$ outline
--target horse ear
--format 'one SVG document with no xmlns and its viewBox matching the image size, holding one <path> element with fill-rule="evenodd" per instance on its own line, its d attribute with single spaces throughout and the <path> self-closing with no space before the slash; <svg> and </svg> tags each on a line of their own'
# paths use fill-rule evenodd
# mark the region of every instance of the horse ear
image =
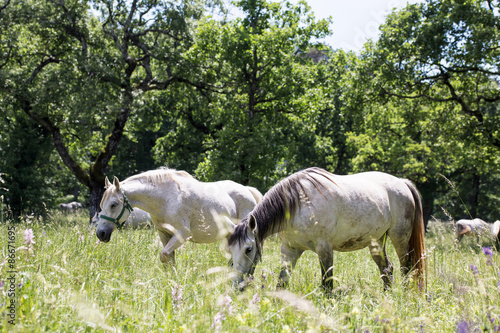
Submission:
<svg viewBox="0 0 500 333">
<path fill-rule="evenodd" d="M 109 188 L 111 185 L 111 184 L 107 176 L 106 175 L 105 182 L 105 189 Z"/>
<path fill-rule="evenodd" d="M 255 217 L 251 214 L 250 215 L 250 216 L 248 224 L 249 229 L 252 233 L 256 234 L 258 230 L 257 229 L 257 225 Z"/>
<path fill-rule="evenodd" d="M 116 190 L 120 190 L 120 186 L 118 178 L 115 176 L 114 175 L 114 180 L 113 184 L 116 188 Z"/>
</svg>

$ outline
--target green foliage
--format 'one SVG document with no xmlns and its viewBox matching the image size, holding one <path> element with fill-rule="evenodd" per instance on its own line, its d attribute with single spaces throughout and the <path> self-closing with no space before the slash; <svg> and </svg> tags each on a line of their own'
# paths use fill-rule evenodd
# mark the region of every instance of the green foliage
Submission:
<svg viewBox="0 0 500 333">
<path fill-rule="evenodd" d="M 350 80 L 359 80 L 354 90 L 357 94 L 349 92 L 349 100 L 362 100 L 348 103 L 360 106 L 357 128 L 349 134 L 349 147 L 355 156 L 352 161 L 353 171 L 370 170 L 375 169 L 410 178 L 417 183 L 423 194 L 428 218 L 431 213 L 440 214 L 439 203 L 446 202 L 449 194 L 458 199 L 439 175 L 443 174 L 456 183 L 458 192 L 465 193 L 467 208 L 460 204 L 445 208 L 458 218 L 464 215 L 468 207 L 474 216 L 483 216 L 495 220 L 499 209 L 478 209 L 478 197 L 498 197 L 493 188 L 482 186 L 482 182 L 495 179 L 500 161 L 498 157 L 500 118 L 498 102 L 500 98 L 497 87 L 499 55 L 496 45 L 498 41 L 498 27 L 497 2 L 490 2 L 488 7 L 481 1 L 429 1 L 412 5 L 390 14 L 381 29 L 380 39 L 374 43 L 368 42 L 353 72 L 357 75 Z M 362 88 L 365 92 L 365 96 L 358 95 Z"/>
<path fill-rule="evenodd" d="M 295 143 L 303 137 L 314 135 L 316 105 L 322 96 L 313 94 L 318 91 L 316 77 L 317 66 L 307 57 L 299 56 L 301 48 L 306 50 L 310 47 L 312 38 L 318 38 L 328 33 L 328 21 L 322 20 L 316 22 L 307 5 L 301 2 L 298 6 L 260 1 L 242 1 L 235 3 L 245 12 L 245 17 L 231 22 L 218 22 L 209 18 L 199 23 L 196 35 L 196 42 L 186 55 L 196 70 L 191 81 L 205 83 L 193 89 L 188 88 L 178 89 L 181 94 L 178 98 L 181 104 L 177 108 L 179 118 L 175 130 L 159 140 L 155 150 L 161 158 L 166 158 L 169 165 L 189 165 L 182 161 L 186 156 L 183 152 L 189 149 L 191 153 L 200 154 L 200 158 L 191 158 L 193 169 L 202 180 L 229 178 L 245 184 L 250 183 L 263 189 L 268 187 L 289 171 L 302 167 L 294 163 L 300 144 Z M 280 161 L 286 161 L 288 170 L 279 170 Z M 191 145 L 192 140 L 201 140 L 201 144 Z M 181 147 L 180 151 L 171 148 L 175 147 Z M 197 90 L 201 90 L 201 97 Z"/>
<path fill-rule="evenodd" d="M 233 2 L 244 15 L 233 20 L 215 19 L 207 14 L 221 8 L 223 1 L 76 1 L 50 2 L 10 0 L 0 11 L 0 106 L 6 113 L 0 121 L 0 172 L 6 175 L 5 196 L 15 212 L 44 212 L 43 204 L 50 206 L 79 187 L 89 189 L 90 209 L 97 210 L 105 174 L 123 179 L 135 173 L 165 165 L 190 172 L 203 181 L 230 179 L 257 187 L 263 192 L 282 178 L 304 167 L 317 166 L 342 174 L 376 169 L 414 180 L 423 196 L 425 216 L 442 215 L 440 205 L 457 218 L 468 211 L 491 220 L 497 219 L 499 195 L 496 191 L 499 175 L 500 120 L 498 87 L 499 33 L 498 1 L 450 0 L 420 2 L 390 14 L 381 29 L 380 40 L 368 43 L 359 55 L 329 48 L 315 41 L 329 34 L 331 19 L 317 20 L 304 0 L 296 3 L 244 0 Z M 452 190 L 440 175 L 447 177 L 457 186 Z M 458 201 L 457 192 L 464 198 L 467 209 Z M 20 151 L 29 151 L 27 158 Z"/>
<path fill-rule="evenodd" d="M 8 205 L 13 215 L 17 217 L 22 214 L 46 215 L 46 205 L 50 206 L 58 193 L 53 178 L 46 179 L 43 175 L 53 175 L 56 168 L 52 160 L 53 148 L 50 136 L 43 128 L 31 122 L 23 115 L 13 115 L 6 109 L 0 121 L 2 129 L 0 136 L 0 169 L 2 173 L 3 184 L 0 188 L 0 194 L 3 198 L 4 204 Z"/>
</svg>

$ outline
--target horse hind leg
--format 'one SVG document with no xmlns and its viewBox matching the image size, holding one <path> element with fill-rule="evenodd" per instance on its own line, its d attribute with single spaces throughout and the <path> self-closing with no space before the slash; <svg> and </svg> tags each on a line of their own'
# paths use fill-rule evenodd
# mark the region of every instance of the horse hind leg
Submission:
<svg viewBox="0 0 500 333">
<path fill-rule="evenodd" d="M 322 276 L 322 287 L 326 292 L 331 293 L 333 290 L 334 283 L 333 278 L 333 249 L 329 244 L 325 243 L 318 246 L 316 252 L 319 258 Z"/>
<path fill-rule="evenodd" d="M 373 260 L 374 260 L 378 267 L 384 284 L 384 291 L 390 288 L 392 284 L 393 276 L 393 268 L 392 264 L 387 257 L 385 246 L 387 238 L 387 233 L 383 237 L 377 240 L 372 240 L 369 250 Z"/>
</svg>

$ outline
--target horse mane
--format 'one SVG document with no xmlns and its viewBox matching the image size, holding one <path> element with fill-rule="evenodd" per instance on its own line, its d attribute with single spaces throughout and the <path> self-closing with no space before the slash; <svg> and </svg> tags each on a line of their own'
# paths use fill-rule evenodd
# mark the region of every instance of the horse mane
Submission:
<svg viewBox="0 0 500 333">
<path fill-rule="evenodd" d="M 174 177 L 181 177 L 194 179 L 194 177 L 185 171 L 181 171 L 164 167 L 158 168 L 160 169 L 146 171 L 130 177 L 123 182 L 127 182 L 137 180 L 142 181 L 146 183 L 153 184 L 159 184 L 171 181 L 176 181 Z"/>
<path fill-rule="evenodd" d="M 267 237 L 272 234 L 280 232 L 286 227 L 286 223 L 292 218 L 300 207 L 301 200 L 307 200 L 304 187 L 302 181 L 309 181 L 322 194 L 321 187 L 325 188 L 315 176 L 320 176 L 327 179 L 332 182 L 335 183 L 330 173 L 320 168 L 315 167 L 303 170 L 293 174 L 285 178 L 272 187 L 264 196 L 262 200 L 257 204 L 251 213 L 254 216 L 257 223 L 257 234 L 258 242 L 261 243 Z M 235 242 L 243 242 L 246 236 L 250 215 L 249 213 L 236 227 L 234 231 L 228 240 L 229 246 Z"/>
</svg>

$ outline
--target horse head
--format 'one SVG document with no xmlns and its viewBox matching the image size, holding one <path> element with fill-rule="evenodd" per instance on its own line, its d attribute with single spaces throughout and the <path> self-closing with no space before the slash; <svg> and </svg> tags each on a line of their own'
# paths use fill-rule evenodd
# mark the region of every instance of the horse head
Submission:
<svg viewBox="0 0 500 333">
<path fill-rule="evenodd" d="M 247 275 L 253 275 L 256 266 L 261 257 L 261 245 L 258 239 L 258 227 L 254 216 L 250 214 L 250 215 L 243 219 L 242 222 L 235 227 L 234 231 L 228 240 L 228 252 L 232 255 L 231 265 L 234 270 L 231 277 L 233 284 L 238 286 L 242 291 L 245 287 L 244 278 Z"/>
<path fill-rule="evenodd" d="M 96 234 L 99 239 L 104 242 L 109 242 L 112 233 L 116 228 L 120 229 L 129 216 L 132 211 L 132 207 L 129 203 L 124 191 L 120 187 L 119 179 L 116 176 L 112 185 L 106 176 L 105 183 L 106 190 L 100 203 L 101 211 L 98 220 Z"/>
</svg>

